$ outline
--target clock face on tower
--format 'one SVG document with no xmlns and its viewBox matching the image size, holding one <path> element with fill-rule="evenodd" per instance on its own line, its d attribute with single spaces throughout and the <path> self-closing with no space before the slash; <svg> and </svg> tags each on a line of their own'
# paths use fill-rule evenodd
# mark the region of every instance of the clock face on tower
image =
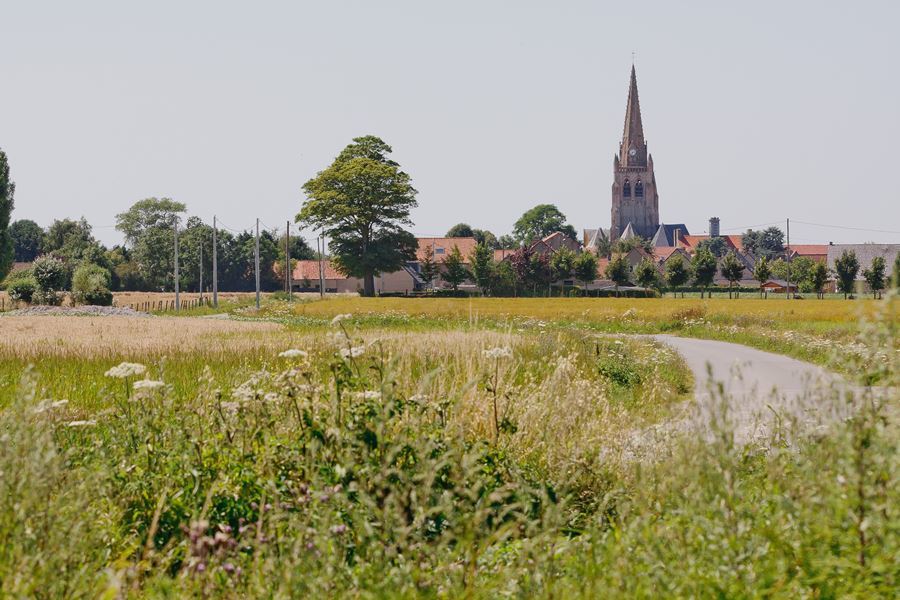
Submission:
<svg viewBox="0 0 900 600">
<path fill-rule="evenodd" d="M 633 157 L 635 156 L 637 151 L 636 150 L 633 146 L 631 149 L 630 147 L 629 154 L 632 158 Z"/>
</svg>

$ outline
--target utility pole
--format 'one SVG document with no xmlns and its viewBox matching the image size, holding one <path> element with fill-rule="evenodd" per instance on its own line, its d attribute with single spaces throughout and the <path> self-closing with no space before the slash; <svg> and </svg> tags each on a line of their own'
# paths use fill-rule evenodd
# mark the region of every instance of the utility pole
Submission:
<svg viewBox="0 0 900 600">
<path fill-rule="evenodd" d="M 176 215 L 175 219 L 174 232 L 174 278 L 175 300 L 175 307 L 176 311 L 180 311 L 180 300 L 179 277 L 179 255 L 178 232 L 178 219 Z"/>
<path fill-rule="evenodd" d="M 200 304 L 202 304 L 203 296 L 203 268 L 202 239 L 202 228 L 200 232 L 199 255 L 199 294 Z"/>
<path fill-rule="evenodd" d="M 212 263 L 212 280 L 213 292 L 213 306 L 218 307 L 217 296 L 218 289 L 217 284 L 217 240 L 216 217 L 214 214 L 213 223 L 213 229 L 212 242 L 213 246 Z"/>
<path fill-rule="evenodd" d="M 787 252 L 787 285 L 786 289 L 787 299 L 791 299 L 790 285 L 791 281 L 791 272 L 790 265 L 791 261 L 790 240 L 790 219 L 787 217 L 786 222 Z"/>
<path fill-rule="evenodd" d="M 260 268 L 259 245 L 259 220 L 257 217 L 256 222 L 255 254 L 255 273 L 256 295 L 256 307 L 258 311 L 260 307 L 260 274 L 259 270 Z"/>
<path fill-rule="evenodd" d="M 285 241 L 285 280 L 289 303 L 292 300 L 292 274 L 290 252 L 290 220 L 287 220 L 286 224 Z"/>
<path fill-rule="evenodd" d="M 324 299 L 325 292 L 324 288 L 325 276 L 324 254 L 325 246 L 325 238 L 323 232 L 320 237 L 321 238 L 317 238 L 317 246 L 321 245 L 319 266 L 320 286 L 320 297 Z M 321 240 L 321 244 L 319 244 L 319 240 Z"/>
</svg>

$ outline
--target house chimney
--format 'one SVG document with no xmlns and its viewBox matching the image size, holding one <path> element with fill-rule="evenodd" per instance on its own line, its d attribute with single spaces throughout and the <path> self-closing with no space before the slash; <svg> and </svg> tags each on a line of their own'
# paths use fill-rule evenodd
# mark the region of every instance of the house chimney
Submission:
<svg viewBox="0 0 900 600">
<path fill-rule="evenodd" d="M 677 250 L 679 246 L 679 242 L 680 234 L 681 230 L 677 227 L 674 232 L 674 246 Z"/>
<path fill-rule="evenodd" d="M 710 238 L 720 237 L 720 219 L 717 217 L 711 217 L 709 220 L 709 234 Z"/>
</svg>

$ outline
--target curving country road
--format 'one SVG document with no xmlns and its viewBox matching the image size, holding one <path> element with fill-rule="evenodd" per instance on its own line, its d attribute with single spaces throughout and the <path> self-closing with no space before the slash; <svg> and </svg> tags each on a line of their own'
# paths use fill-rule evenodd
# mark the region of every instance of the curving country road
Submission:
<svg viewBox="0 0 900 600">
<path fill-rule="evenodd" d="M 654 334 L 653 338 L 680 353 L 695 376 L 695 401 L 685 408 L 685 413 L 672 424 L 679 430 L 695 429 L 698 434 L 713 435 L 715 423 L 725 417 L 734 430 L 735 443 L 743 444 L 768 433 L 778 420 L 796 420 L 814 426 L 842 417 L 846 411 L 846 404 L 837 400 L 841 389 L 846 387 L 842 379 L 817 366 L 788 357 L 727 342 Z"/>
</svg>

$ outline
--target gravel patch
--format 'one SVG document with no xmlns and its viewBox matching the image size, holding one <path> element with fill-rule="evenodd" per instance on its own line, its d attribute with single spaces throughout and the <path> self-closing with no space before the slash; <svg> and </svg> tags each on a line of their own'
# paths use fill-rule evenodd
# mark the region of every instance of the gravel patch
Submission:
<svg viewBox="0 0 900 600">
<path fill-rule="evenodd" d="M 34 306 L 1 313 L 2 316 L 97 316 L 150 317 L 151 315 L 147 313 L 134 310 L 128 307 L 114 307 L 86 305 L 84 306 L 71 307 L 49 306 Z"/>
</svg>

